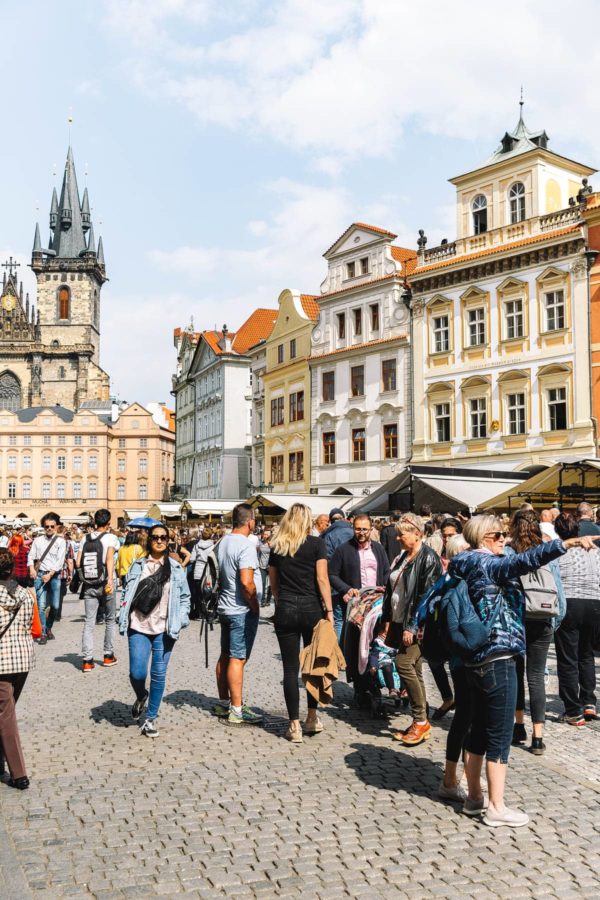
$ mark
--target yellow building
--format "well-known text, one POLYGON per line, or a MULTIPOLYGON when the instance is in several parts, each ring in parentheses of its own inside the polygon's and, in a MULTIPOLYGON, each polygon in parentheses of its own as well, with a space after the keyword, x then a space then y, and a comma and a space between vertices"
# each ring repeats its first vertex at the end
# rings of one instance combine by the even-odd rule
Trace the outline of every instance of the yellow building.
POLYGON ((479 168, 451 180, 457 191, 457 239, 428 250, 422 231, 416 269, 410 278, 413 325, 413 357, 415 424, 412 462, 513 469, 562 461, 575 461, 595 454, 589 383, 588 276, 586 259, 587 229, 582 215, 590 190, 586 179, 594 170, 549 150, 546 132, 529 132, 521 115, 516 130, 506 134, 493 156, 479 168))
POLYGON ((266 342, 266 370, 263 376, 265 395, 265 465, 264 476, 275 488, 278 493, 308 493, 310 486, 310 372, 308 362, 311 350, 311 333, 320 310, 316 297, 286 289, 278 296, 279 312, 273 329, 266 342))

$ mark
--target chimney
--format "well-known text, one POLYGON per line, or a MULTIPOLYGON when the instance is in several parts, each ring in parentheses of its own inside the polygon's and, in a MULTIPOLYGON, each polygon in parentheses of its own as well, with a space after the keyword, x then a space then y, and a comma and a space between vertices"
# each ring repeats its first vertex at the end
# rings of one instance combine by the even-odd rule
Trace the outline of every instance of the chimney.
POLYGON ((228 330, 227 325, 224 324, 222 328, 222 337, 218 344, 221 350, 228 353, 232 352, 232 338, 231 338, 228 330))

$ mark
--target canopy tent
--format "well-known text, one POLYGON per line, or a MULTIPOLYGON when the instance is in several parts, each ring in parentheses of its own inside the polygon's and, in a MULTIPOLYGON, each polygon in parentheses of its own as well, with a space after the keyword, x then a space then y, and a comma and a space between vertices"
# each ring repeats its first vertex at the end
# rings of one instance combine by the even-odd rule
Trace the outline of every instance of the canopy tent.
POLYGON ((310 508, 313 516, 328 514, 333 507, 343 509, 352 501, 352 496, 340 495, 294 494, 270 494, 256 494, 250 497, 247 502, 264 515, 271 516, 281 516, 293 503, 302 503, 310 508))
POLYGON ((124 510, 124 521, 126 522, 129 520, 134 519, 140 517, 146 516, 147 512, 147 508, 146 506, 142 508, 132 508, 124 510))
POLYGON ((160 521, 166 519, 174 519, 179 520, 181 516, 181 504, 177 502, 161 502, 152 505, 146 513, 147 516, 156 519, 160 521))
POLYGON ((517 487, 528 478, 529 473, 417 465, 412 465, 405 468, 389 481, 367 496, 355 500, 352 506, 353 511, 361 511, 376 514, 387 514, 392 511, 418 510, 423 504, 428 504, 436 511, 454 513, 465 507, 473 510, 481 506, 483 502, 499 492, 517 487))
POLYGON ((534 475, 526 480, 491 497, 480 504, 481 509, 513 510, 525 501, 539 507, 558 506, 562 508, 573 508, 580 502, 585 500, 593 505, 600 505, 600 459, 587 459, 577 463, 557 463, 534 475))
POLYGON ((241 499, 234 500, 220 499, 206 499, 197 498, 193 499, 187 499, 182 502, 180 506, 180 513, 182 517, 193 518, 221 517, 231 515, 233 509, 236 505, 245 501, 241 499))

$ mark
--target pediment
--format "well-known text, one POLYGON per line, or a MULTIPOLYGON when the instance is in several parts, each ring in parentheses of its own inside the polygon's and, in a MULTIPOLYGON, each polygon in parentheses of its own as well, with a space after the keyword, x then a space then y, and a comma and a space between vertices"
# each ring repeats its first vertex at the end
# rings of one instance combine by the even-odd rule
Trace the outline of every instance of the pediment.
POLYGON ((203 337, 198 342, 188 373, 190 376, 199 373, 213 363, 216 358, 216 356, 203 337))
POLYGON ((452 304, 452 300, 450 298, 438 293, 433 296, 427 303, 427 307, 431 309, 438 306, 443 306, 445 307, 452 304))
POLYGON ((500 293, 504 293, 512 291, 524 291, 527 287, 527 282, 513 277, 509 276, 498 285, 497 290, 500 293))
POLYGON ((397 235, 389 231, 360 223, 353 223, 323 255, 326 260, 353 251, 359 252, 364 247, 371 246, 378 243, 389 243, 396 239, 397 235))
POLYGON ((565 280, 568 276, 568 272, 562 269, 558 268, 554 266, 548 266, 536 279, 537 282, 542 282, 547 280, 556 279, 560 279, 565 280))
POLYGON ((488 296, 486 292, 475 286, 471 286, 461 295, 460 299, 463 301, 467 301, 477 299, 483 300, 488 296))

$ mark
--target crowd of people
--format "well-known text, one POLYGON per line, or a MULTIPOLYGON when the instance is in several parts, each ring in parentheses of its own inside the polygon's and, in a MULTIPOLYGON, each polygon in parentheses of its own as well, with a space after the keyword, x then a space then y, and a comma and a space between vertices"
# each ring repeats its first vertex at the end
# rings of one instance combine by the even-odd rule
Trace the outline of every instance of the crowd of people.
POLYGON ((374 521, 366 512, 348 516, 338 507, 313 519, 309 507, 295 502, 277 524, 258 526, 254 509, 244 502, 233 509, 231 525, 172 529, 159 522, 146 529, 112 529, 110 511, 98 509, 87 532, 63 526, 55 512, 45 513, 39 529, 17 527, 0 531, 0 775, 17 789, 30 786, 18 732, 15 707, 32 662, 34 640, 41 646, 54 639, 66 591, 76 591, 83 602, 82 673, 95 671, 94 636, 99 620, 104 628, 102 667, 116 666, 115 632, 127 637, 133 717, 145 737, 154 738, 169 665, 178 638, 191 619, 218 617, 221 632, 213 714, 233 728, 260 724, 264 716, 244 700, 244 676, 258 631, 262 607, 276 604, 272 622, 281 653, 284 698, 290 723, 284 736, 295 745, 325 729, 318 710, 330 697, 340 667, 346 666, 357 704, 385 714, 386 702, 396 711, 405 702, 411 716, 407 727, 392 733, 392 739, 413 748, 431 737, 431 721, 453 715, 447 737, 444 775, 437 792, 442 800, 460 803, 466 815, 480 815, 489 827, 526 825, 528 814, 505 806, 504 789, 511 746, 526 744, 526 684, 531 721, 531 753, 544 754, 547 656, 554 641, 564 724, 579 729, 597 717, 595 655, 600 628, 600 526, 590 505, 582 502, 572 514, 556 508, 536 512, 528 503, 509 516, 434 513, 427 507, 374 521), (462 646, 447 638, 445 655, 430 653, 432 622, 449 603, 462 628, 462 646), (423 667, 429 665, 442 702, 431 715, 423 667), (299 670, 306 686, 307 715, 302 724, 299 670), (32 638, 31 623, 37 609, 40 621, 38 637, 32 638), (457 774, 460 760, 464 763, 466 791, 457 774), (484 761, 489 793, 483 794, 481 779, 484 761))

